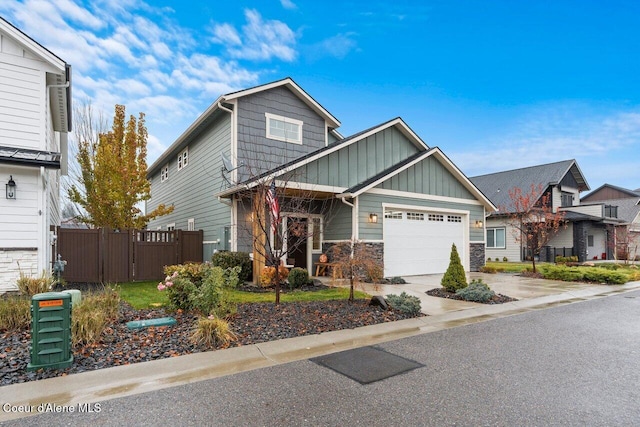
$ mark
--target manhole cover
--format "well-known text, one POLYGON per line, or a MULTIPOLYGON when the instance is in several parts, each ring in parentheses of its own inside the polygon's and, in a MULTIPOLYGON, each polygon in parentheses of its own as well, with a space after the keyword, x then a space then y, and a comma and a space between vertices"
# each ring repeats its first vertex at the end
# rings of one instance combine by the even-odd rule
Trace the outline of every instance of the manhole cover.
POLYGON ((362 384, 368 384, 398 375, 423 366, 425 366, 419 363, 385 351, 375 347, 362 347, 359 348, 331 354, 310 359, 313 363, 329 368, 362 384))

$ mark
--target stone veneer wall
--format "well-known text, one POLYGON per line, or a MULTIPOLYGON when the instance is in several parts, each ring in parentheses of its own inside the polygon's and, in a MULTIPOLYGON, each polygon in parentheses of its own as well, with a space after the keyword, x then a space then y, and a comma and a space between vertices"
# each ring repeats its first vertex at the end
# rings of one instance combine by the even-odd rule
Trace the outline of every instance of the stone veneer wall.
POLYGON ((10 291, 17 291, 17 281, 20 275, 20 271, 28 275, 38 275, 42 272, 37 272, 38 264, 38 256, 37 249, 26 248, 26 249, 19 248, 15 249, 4 249, 0 248, 0 294, 10 291))
POLYGON ((587 261, 587 253, 588 249, 587 245, 588 241, 587 237, 588 235, 588 222, 581 221, 573 223, 574 244, 574 248, 576 253, 578 257, 578 262, 583 262, 587 261))
POLYGON ((470 271, 475 272, 479 271, 485 264, 485 243, 470 243, 470 271))
MULTIPOLYGON (((367 248, 372 254, 375 260, 380 266, 384 270, 384 243, 380 242, 356 242, 354 251, 357 252, 363 246, 367 248)), ((323 253, 328 255, 330 263, 331 261, 331 249, 336 243, 323 243, 322 247, 323 253)), ((346 241, 344 242, 347 244, 350 242, 346 241)))

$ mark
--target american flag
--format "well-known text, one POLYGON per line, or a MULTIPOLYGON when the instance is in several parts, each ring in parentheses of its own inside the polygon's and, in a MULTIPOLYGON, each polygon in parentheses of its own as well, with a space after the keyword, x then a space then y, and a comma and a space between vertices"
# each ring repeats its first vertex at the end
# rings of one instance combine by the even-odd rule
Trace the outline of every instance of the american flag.
POLYGON ((271 227, 274 234, 275 235, 280 218, 280 209, 276 193, 275 179, 271 184, 267 192, 266 196, 266 200, 269 206, 270 211, 271 215, 271 227))

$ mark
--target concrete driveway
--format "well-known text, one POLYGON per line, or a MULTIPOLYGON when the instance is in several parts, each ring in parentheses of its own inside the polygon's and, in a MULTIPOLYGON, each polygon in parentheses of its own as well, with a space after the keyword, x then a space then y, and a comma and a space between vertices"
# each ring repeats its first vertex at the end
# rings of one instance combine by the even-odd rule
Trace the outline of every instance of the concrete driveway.
MULTIPOLYGON (((524 277, 516 274, 503 273, 493 274, 474 272, 467 274, 467 280, 480 279, 496 292, 519 300, 523 300, 564 293, 570 291, 575 291, 593 287, 593 284, 557 281, 524 277)), ((437 297, 433 297, 426 294, 428 290, 439 287, 443 274, 430 275, 408 276, 403 277, 407 283, 403 285, 387 285, 359 284, 358 288, 372 295, 380 295, 399 294, 403 292, 419 298, 421 302, 421 310, 424 314, 435 315, 478 307, 480 303, 453 300, 437 297)), ((346 282, 342 281, 338 285, 347 286, 346 282)), ((607 290, 605 285, 594 285, 603 287, 603 291, 607 290)), ((326 284, 328 280, 323 280, 326 284)))

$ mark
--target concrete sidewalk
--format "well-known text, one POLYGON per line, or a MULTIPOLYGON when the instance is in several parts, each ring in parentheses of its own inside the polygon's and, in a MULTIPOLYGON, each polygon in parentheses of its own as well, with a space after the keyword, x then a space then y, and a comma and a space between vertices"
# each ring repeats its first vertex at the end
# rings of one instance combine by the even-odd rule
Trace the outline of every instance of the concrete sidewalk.
POLYGON ((590 285, 522 278, 505 274, 487 275, 472 273, 471 278, 481 278, 497 292, 519 299, 519 301, 496 305, 488 305, 429 297, 423 292, 439 285, 439 276, 417 276, 407 278, 408 284, 385 286, 370 292, 382 294, 406 292, 420 297, 424 309, 430 316, 277 341, 122 366, 66 376, 0 387, 3 405, 31 407, 36 412, 24 413, 6 411, 2 405, 0 413, 0 421, 37 414, 37 407, 40 403, 74 406, 127 396, 246 371, 309 358, 335 352, 478 322, 629 291, 640 288, 640 281, 618 286, 590 285))

